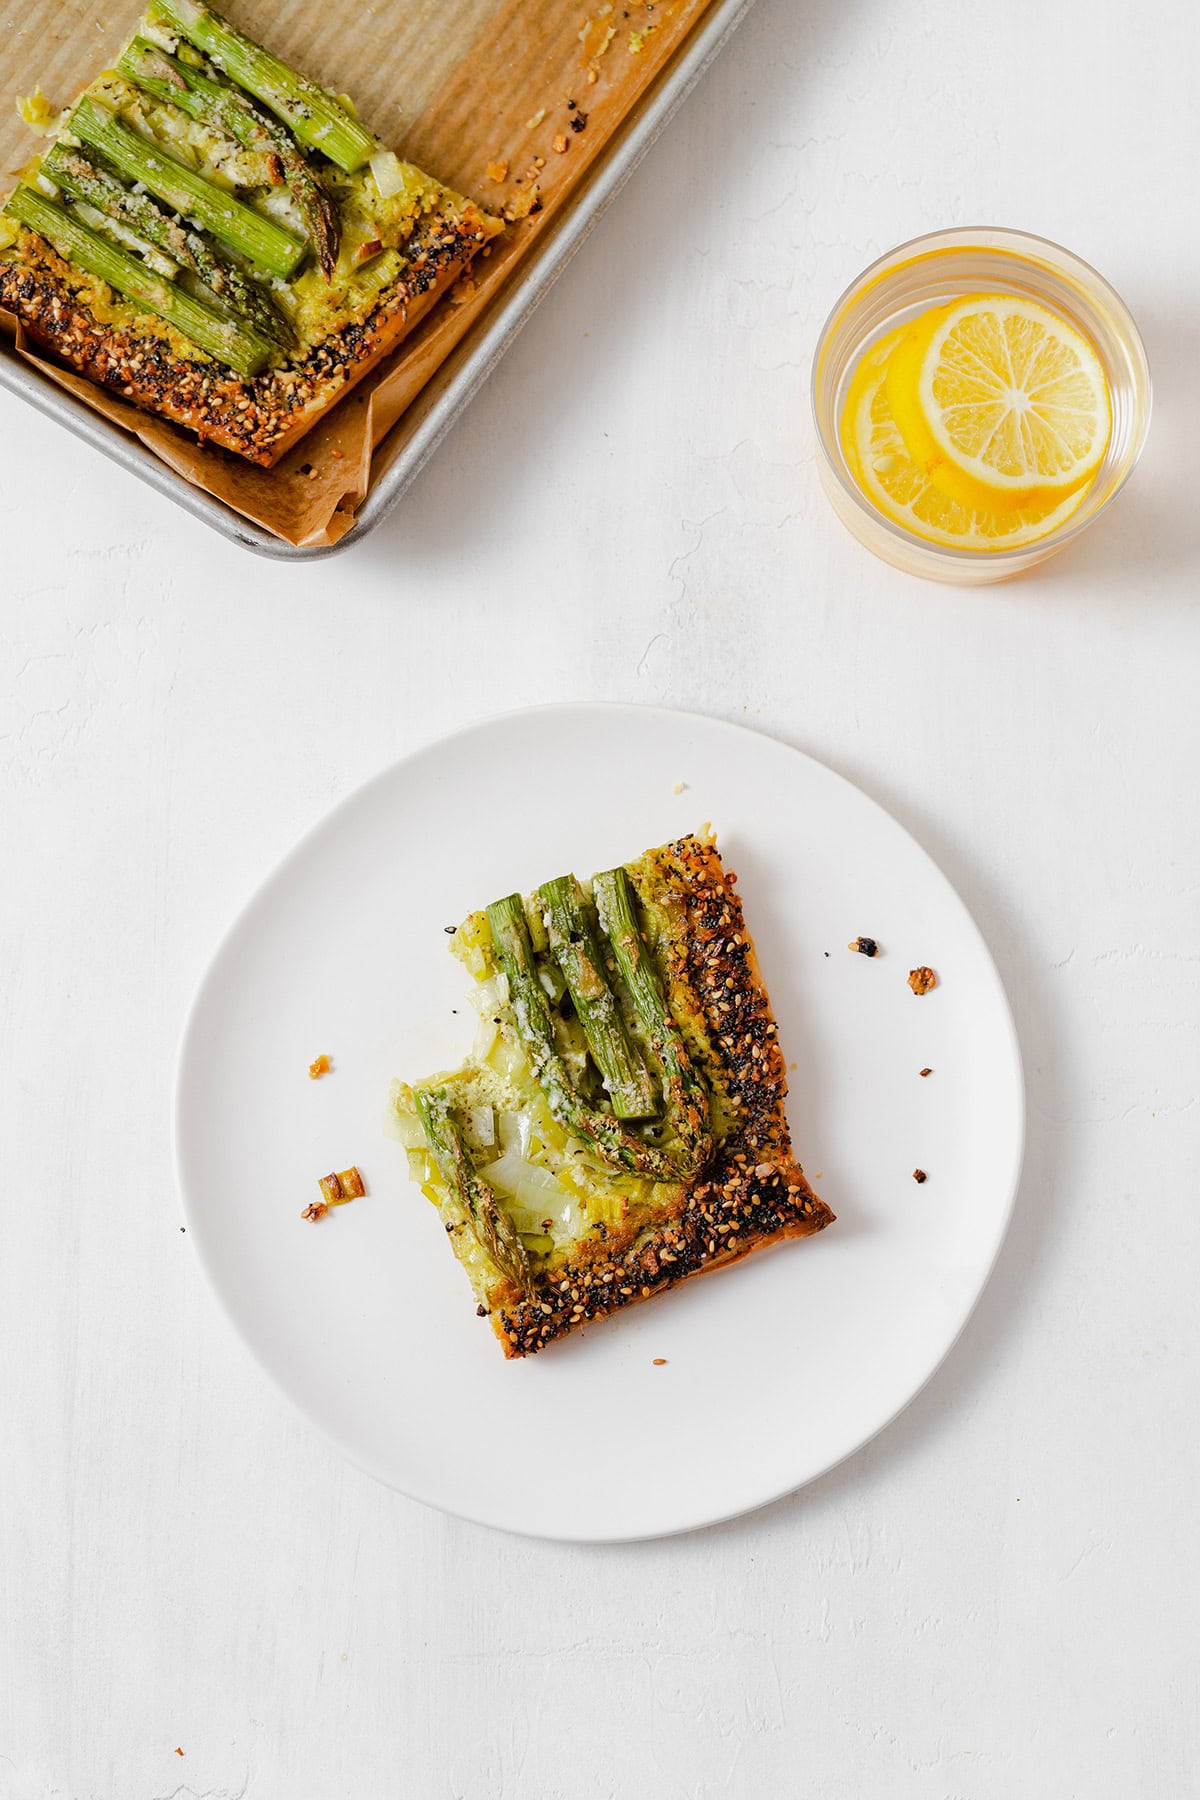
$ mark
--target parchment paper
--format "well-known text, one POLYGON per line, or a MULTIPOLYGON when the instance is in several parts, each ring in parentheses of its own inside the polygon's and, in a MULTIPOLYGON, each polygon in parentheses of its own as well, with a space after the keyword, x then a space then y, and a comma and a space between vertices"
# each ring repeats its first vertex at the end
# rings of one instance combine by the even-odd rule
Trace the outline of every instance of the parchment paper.
MULTIPOLYGON (((557 0, 385 0, 351 6, 348 0, 231 0, 220 8, 238 25, 333 90, 351 94, 364 121, 396 151, 493 212, 518 214, 463 281, 428 314, 401 346, 272 470, 260 470, 219 449, 200 447, 188 433, 138 410, 45 359, 24 338, 12 316, 1 311, 2 353, 22 356, 88 406, 135 434, 150 451, 186 479, 291 544, 331 544, 346 531, 367 491, 375 448, 473 323, 486 311, 527 250, 705 11, 709 0, 626 5, 557 0), (537 209, 525 213, 535 186, 537 209)), ((116 55, 141 16, 140 0, 122 0, 98 9, 74 0, 35 0, 4 26, 5 51, 0 79, 0 185, 6 193, 22 166, 42 147, 15 114, 15 98, 40 86, 54 107, 65 105, 116 55)))

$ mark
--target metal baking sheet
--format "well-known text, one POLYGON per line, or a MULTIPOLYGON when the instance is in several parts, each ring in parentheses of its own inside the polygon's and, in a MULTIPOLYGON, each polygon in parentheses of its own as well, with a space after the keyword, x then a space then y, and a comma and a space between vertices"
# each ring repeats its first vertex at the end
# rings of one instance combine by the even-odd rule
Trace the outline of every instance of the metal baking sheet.
POLYGON ((686 42, 626 121, 524 261, 512 281, 433 376, 375 452, 370 490, 358 509, 353 527, 332 545, 294 546, 242 517, 176 474, 127 432, 110 423, 16 356, 0 356, 0 384, 50 417, 233 542, 259 554, 281 560, 306 561, 339 554, 371 532, 394 507, 696 82, 720 51, 754 0, 715 0, 686 42))

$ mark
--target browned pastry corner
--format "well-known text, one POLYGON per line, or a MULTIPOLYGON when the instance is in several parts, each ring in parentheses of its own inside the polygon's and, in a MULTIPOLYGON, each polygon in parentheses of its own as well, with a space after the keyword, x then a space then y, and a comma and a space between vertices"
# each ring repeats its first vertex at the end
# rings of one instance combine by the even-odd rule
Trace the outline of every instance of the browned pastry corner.
POLYGON ((14 254, 0 261, 0 304, 15 315, 38 344, 89 380, 259 466, 270 467, 405 338, 444 291, 451 286, 488 235, 483 215, 469 208, 456 218, 427 217, 417 225, 406 249, 405 268, 374 311, 361 322, 351 322, 312 348, 301 362, 244 379, 215 361, 185 355, 181 341, 137 321, 123 327, 99 322, 73 287, 71 266, 34 232, 23 230, 14 254))

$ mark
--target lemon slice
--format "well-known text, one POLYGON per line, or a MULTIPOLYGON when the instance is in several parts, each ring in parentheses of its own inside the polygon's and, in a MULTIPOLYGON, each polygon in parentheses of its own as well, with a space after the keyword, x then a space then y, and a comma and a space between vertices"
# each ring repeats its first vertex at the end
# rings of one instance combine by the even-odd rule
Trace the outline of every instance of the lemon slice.
POLYGON ((1084 498, 1083 488, 1061 500, 1030 507, 1001 510, 965 506, 942 491, 910 455, 890 409, 886 378, 890 358, 909 332, 903 326, 883 339, 862 358, 851 381, 841 419, 841 445, 849 470, 866 497, 886 517, 926 541, 972 551, 994 551, 1024 547, 1053 532, 1073 514, 1084 498))
POLYGON ((949 496, 969 507, 999 510, 1060 502, 1094 476, 1104 456, 1111 430, 1111 404, 1104 370, 1094 347, 1079 331, 1033 300, 1014 295, 984 294, 960 300, 922 315, 894 348, 887 375, 888 404, 910 455, 949 496))

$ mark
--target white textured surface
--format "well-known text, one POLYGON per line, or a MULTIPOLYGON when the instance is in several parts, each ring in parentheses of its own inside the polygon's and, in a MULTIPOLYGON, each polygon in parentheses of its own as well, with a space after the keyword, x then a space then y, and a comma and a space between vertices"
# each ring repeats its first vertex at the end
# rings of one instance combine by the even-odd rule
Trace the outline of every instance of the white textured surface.
POLYGON ((1200 34, 1184 0, 974 6, 762 1, 396 516, 358 552, 296 573, 246 558, 13 402, 0 403, 3 842, 0 1134, 8 1177, 0 1267, 5 1446, 0 1465, 0 1793, 15 1800, 377 1800, 775 1800, 1012 1800, 1174 1800, 1195 1788, 1197 1081, 1197 539, 1195 485, 1200 255, 1188 205, 1200 141, 1192 85, 1200 34), (539 1547, 448 1521, 374 1486, 292 1419, 237 1345, 204 1290, 175 1216, 166 1115, 182 1007, 220 931, 249 889, 318 812, 396 754, 465 719, 547 695, 655 700, 748 719, 824 758, 890 806, 941 861, 987 932, 1014 1004, 1030 1082, 1030 1147, 1016 1221, 995 1278, 953 1358, 901 1420, 848 1465, 763 1514, 685 1540, 612 1550, 539 1547), (828 515, 814 476, 805 388, 814 333, 843 282, 888 244, 939 224, 1009 222, 1062 240, 1104 268, 1143 324, 1160 402, 1143 467, 1108 524, 1023 586, 966 595, 917 585, 868 560, 828 515))

